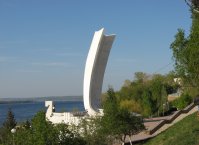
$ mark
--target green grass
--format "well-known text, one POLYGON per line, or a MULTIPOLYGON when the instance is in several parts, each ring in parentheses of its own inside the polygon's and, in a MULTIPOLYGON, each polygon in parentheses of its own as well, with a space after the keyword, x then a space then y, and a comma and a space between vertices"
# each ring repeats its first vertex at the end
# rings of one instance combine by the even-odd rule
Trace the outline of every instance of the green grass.
POLYGON ((197 117, 196 113, 193 114, 185 118, 168 129, 164 132, 152 139, 143 144, 144 145, 199 145, 199 117, 197 117))

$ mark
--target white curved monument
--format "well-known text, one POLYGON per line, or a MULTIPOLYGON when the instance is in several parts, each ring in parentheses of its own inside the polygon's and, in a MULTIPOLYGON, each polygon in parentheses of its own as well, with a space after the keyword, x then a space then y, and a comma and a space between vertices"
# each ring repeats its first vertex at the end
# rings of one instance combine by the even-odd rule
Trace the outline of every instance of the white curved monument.
POLYGON ((80 119, 86 115, 93 116, 99 113, 103 114, 101 110, 100 112, 100 98, 101 94, 104 75, 105 69, 107 64, 108 58, 115 36, 116 35, 104 35, 104 28, 100 30, 95 32, 90 48, 87 58, 86 63, 84 75, 83 93, 83 97, 84 105, 86 112, 76 112, 78 113, 67 112, 59 113, 53 112, 53 102, 51 101, 45 101, 45 106, 47 107, 46 118, 53 123, 59 123, 78 124, 80 120, 80 119))
POLYGON ((88 113, 90 115, 94 115, 99 112, 100 104, 100 99, 102 88, 102 86, 104 75, 105 70, 108 59, 109 54, 115 37, 115 35, 104 35, 104 28, 100 30, 95 32, 90 48, 87 59, 85 68, 84 79, 83 93, 84 105, 85 109, 88 113))

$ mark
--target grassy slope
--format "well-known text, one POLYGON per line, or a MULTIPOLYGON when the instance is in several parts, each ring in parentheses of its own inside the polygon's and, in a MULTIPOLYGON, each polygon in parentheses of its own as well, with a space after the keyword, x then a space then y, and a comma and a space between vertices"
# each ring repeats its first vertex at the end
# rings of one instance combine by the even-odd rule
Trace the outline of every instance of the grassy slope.
POLYGON ((199 145, 199 117, 197 117, 196 113, 193 114, 185 118, 178 123, 177 123, 172 127, 167 130, 156 137, 150 140, 143 144, 146 145, 199 145))

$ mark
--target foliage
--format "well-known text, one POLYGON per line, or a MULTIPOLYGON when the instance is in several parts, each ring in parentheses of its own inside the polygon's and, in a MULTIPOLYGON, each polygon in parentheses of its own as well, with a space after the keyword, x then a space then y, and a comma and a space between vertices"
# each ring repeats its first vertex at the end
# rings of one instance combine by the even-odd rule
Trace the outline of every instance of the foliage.
POLYGON ((149 79, 149 75, 145 74, 147 73, 141 72, 135 72, 134 77, 135 77, 135 81, 139 83, 143 83, 147 81, 149 79))
POLYGON ((72 125, 70 126, 66 124, 57 124, 59 125, 55 126, 55 128, 57 131, 59 140, 58 143, 55 144, 64 145, 86 145, 86 141, 81 137, 80 138, 80 134, 77 131, 72 129, 73 126, 72 125))
POLYGON ((106 145, 113 144, 115 141, 124 142, 127 135, 131 136, 139 132, 144 129, 142 118, 134 116, 134 114, 132 114, 126 109, 120 106, 119 102, 113 89, 111 87, 107 92, 106 98, 104 98, 103 106, 103 110, 104 116, 87 117, 83 119, 79 125, 79 129, 84 138, 88 145, 95 145, 93 144, 106 145))
MULTIPOLYGON (((185 34, 184 30, 180 29, 178 29, 178 33, 175 36, 175 40, 172 42, 171 47, 171 48, 173 52, 173 57, 175 61, 175 70, 178 76, 183 79, 183 81, 185 88, 184 88, 185 90, 188 86, 189 91, 190 91, 192 87, 196 87, 198 90, 199 86, 199 56, 198 58, 199 52, 199 13, 192 11, 192 25, 191 27, 189 36, 186 37, 185 34)), ((191 3, 197 7, 198 7, 197 2, 196 4, 193 0, 191 3)))
POLYGON ((53 126, 53 124, 45 119, 45 112, 43 111, 41 111, 37 113, 38 114, 34 116, 32 120, 31 134, 33 134, 32 139, 32 141, 36 144, 40 145, 45 144, 55 144, 58 140, 57 133, 53 126))
POLYGON ((146 145, 198 145, 199 143, 199 117, 198 119, 196 113, 193 114, 185 118, 179 122, 175 124, 175 125, 168 129, 164 132, 145 143, 143 144, 146 145))
POLYGON ((141 108, 140 102, 139 104, 138 102, 134 100, 130 100, 124 99, 126 100, 121 100, 120 103, 120 107, 124 109, 128 109, 130 112, 134 112, 141 113, 142 109, 141 108))
POLYGON ((12 140, 10 138, 12 137, 11 133, 11 129, 15 128, 17 123, 14 117, 14 115, 11 109, 9 107, 8 113, 7 111, 7 116, 5 122, 3 123, 3 127, 0 128, 0 145, 1 143, 4 144, 12 144, 12 140))
POLYGON ((122 141, 120 142, 124 142, 127 135, 131 136, 131 135, 135 134, 144 129, 144 126, 141 118, 133 115, 126 109, 120 107, 116 98, 114 90, 110 88, 107 93, 108 93, 108 96, 104 104, 103 103, 104 114, 102 118, 101 119, 102 127, 102 131, 106 133, 110 136, 113 137, 118 140, 118 139, 122 141))
POLYGON ((7 115, 6 121, 3 123, 3 127, 8 130, 9 130, 9 131, 15 127, 17 123, 14 117, 14 115, 11 109, 9 108, 7 115))
POLYGON ((176 92, 176 91, 179 86, 175 84, 173 80, 175 76, 176 75, 172 72, 166 75, 155 74, 153 75, 149 75, 145 73, 141 72, 137 72, 135 73, 135 77, 134 81, 126 80, 124 85, 116 94, 117 97, 120 103, 119 103, 122 108, 125 108, 132 112, 140 113, 141 114, 146 117, 151 116, 159 116, 161 112, 162 115, 164 111, 168 111, 164 109, 164 104, 167 104, 167 95, 176 92))
POLYGON ((105 132, 102 132, 102 129, 101 116, 97 116, 93 117, 87 117, 81 120, 81 123, 79 125, 79 130, 81 130, 81 134, 83 135, 84 140, 85 140, 87 145, 96 145, 94 144, 99 145, 97 144, 102 145, 108 145, 109 143, 109 136, 106 135, 109 135, 105 132))
POLYGON ((31 128, 31 124, 29 120, 25 120, 27 121, 23 124, 23 126, 25 129, 30 129, 31 128))
POLYGON ((182 94, 180 97, 172 102, 172 105, 179 109, 182 109, 189 105, 192 101, 192 97, 187 94, 182 94))
MULTIPOLYGON (((14 143, 18 145, 55 145, 60 144, 58 145, 63 145, 67 144, 68 145, 86 145, 86 143, 84 139, 74 130, 66 124, 62 124, 54 125, 50 122, 46 120, 44 111, 40 111, 32 118, 31 122, 27 121, 23 124, 18 127, 16 133, 12 135, 10 131, 8 132, 3 132, 3 138, 1 135, 0 138, 0 144, 5 144, 5 145, 14 143), (7 137, 5 139, 4 136, 5 136, 7 137)), ((0 129, 1 131, 3 128, 0 129)))

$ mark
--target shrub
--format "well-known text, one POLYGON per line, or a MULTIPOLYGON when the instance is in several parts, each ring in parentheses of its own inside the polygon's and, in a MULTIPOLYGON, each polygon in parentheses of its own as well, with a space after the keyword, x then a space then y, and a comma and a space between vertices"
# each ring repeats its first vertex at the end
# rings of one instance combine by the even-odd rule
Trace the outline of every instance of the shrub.
POLYGON ((187 94, 182 94, 180 97, 172 102, 172 105, 179 109, 182 109, 189 105, 192 101, 192 97, 187 94))

